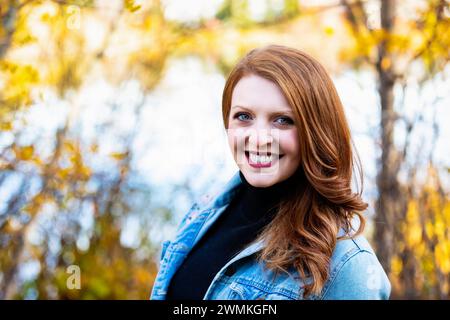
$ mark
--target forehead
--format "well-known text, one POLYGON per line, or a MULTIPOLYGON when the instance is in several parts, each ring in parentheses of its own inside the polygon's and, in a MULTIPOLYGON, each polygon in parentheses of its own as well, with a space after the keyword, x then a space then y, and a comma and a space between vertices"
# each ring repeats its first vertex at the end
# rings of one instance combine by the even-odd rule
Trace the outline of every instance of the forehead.
POLYGON ((254 110, 272 112, 282 111, 287 112, 292 110, 278 85, 271 81, 256 75, 249 75, 240 79, 234 88, 232 96, 231 107, 241 106, 254 110))

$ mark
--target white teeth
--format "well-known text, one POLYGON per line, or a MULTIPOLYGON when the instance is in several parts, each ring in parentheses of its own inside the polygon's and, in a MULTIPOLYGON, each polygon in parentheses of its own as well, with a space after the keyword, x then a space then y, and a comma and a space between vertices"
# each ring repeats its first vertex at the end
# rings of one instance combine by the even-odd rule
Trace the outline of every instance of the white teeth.
POLYGON ((253 153, 250 153, 250 159, 253 163, 257 163, 266 164, 272 162, 272 155, 268 156, 264 155, 257 155, 253 153))

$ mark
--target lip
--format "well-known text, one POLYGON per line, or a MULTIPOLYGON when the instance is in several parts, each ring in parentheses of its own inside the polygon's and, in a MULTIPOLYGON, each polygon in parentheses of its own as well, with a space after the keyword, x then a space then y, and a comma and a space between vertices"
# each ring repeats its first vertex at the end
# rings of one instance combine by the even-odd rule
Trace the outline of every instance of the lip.
POLYGON ((275 157, 274 158, 271 162, 266 164, 256 163, 251 162, 248 151, 245 151, 245 155, 248 163, 251 167, 256 168, 266 168, 270 167, 276 163, 280 159, 284 156, 284 154, 282 155, 274 154, 275 157))

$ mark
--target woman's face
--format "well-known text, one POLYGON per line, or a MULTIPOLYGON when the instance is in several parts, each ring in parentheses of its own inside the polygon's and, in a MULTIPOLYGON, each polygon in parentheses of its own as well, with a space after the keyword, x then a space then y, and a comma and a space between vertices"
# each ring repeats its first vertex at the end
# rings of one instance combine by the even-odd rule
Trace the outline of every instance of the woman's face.
POLYGON ((299 141, 297 129, 295 125, 292 110, 279 87, 273 82, 257 75, 249 75, 240 79, 233 90, 227 135, 234 158, 239 168, 248 182, 255 187, 269 187, 290 177, 297 169, 300 163, 299 141))

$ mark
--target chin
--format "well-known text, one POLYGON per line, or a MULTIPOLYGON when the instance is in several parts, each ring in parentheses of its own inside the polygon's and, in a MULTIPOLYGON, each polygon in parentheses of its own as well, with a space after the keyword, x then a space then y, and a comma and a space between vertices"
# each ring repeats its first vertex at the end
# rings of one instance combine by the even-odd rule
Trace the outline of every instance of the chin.
POLYGON ((260 172, 248 172, 250 171, 244 169, 242 171, 246 179, 252 186, 262 188, 269 187, 275 184, 280 180, 278 174, 271 174, 260 172))

